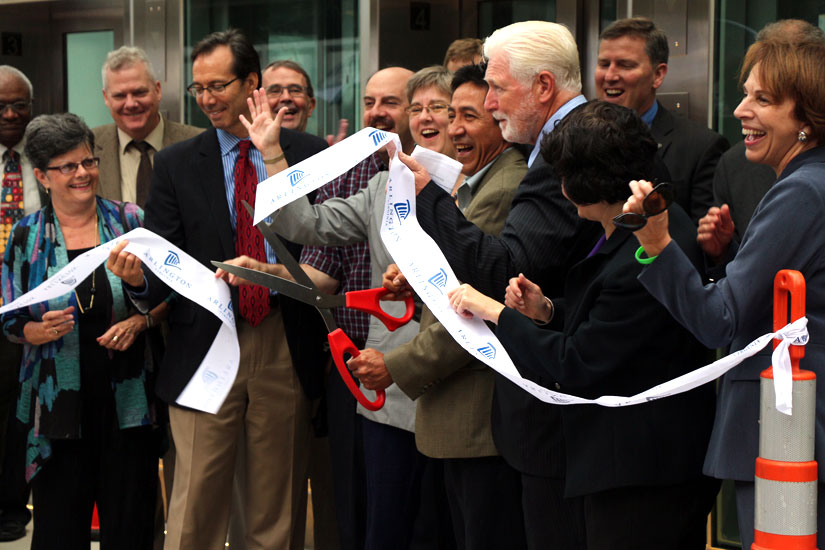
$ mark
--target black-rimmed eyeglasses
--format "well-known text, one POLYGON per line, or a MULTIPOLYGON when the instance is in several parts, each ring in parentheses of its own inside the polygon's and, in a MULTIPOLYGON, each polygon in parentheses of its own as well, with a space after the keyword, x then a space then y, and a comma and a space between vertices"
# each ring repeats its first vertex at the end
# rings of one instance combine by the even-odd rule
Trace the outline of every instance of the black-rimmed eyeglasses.
POLYGON ((83 159, 80 163, 69 162, 59 166, 47 166, 46 170, 56 170, 65 175, 72 175, 77 171, 78 167, 82 165, 85 170, 90 170, 99 166, 100 159, 97 157, 83 159))
POLYGON ((236 78, 222 83, 213 83, 205 87, 198 84, 190 84, 186 89, 192 96, 196 98, 201 96, 204 91, 209 91, 210 94, 220 94, 224 92, 227 86, 240 79, 237 76, 236 78))
POLYGON ((613 223, 615 226, 633 231, 637 231, 645 226, 649 217, 655 216, 667 210, 673 201, 674 195, 673 189, 671 184, 666 181, 655 186, 645 197, 642 203, 644 213, 642 214, 631 212, 622 213, 613 218, 613 223))

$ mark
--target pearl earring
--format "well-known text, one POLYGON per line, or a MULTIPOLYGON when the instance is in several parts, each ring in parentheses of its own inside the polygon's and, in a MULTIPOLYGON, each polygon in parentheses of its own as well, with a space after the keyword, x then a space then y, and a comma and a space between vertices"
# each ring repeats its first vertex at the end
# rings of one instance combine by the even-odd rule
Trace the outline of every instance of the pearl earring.
POLYGON ((803 130, 800 130, 797 137, 799 142, 804 143, 807 141, 808 137, 807 133, 803 130))

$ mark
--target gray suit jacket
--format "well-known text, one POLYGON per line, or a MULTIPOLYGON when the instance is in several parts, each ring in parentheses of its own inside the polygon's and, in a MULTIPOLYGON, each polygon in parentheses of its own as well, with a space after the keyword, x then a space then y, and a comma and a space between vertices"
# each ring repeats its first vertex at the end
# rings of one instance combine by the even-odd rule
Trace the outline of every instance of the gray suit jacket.
MULTIPOLYGON (((120 160, 117 126, 113 123, 94 128, 95 142, 95 156, 100 158, 100 169, 98 195, 111 200, 122 200, 120 160)), ((170 121, 164 118, 164 132, 162 146, 165 148, 175 143, 183 141, 201 133, 203 129, 170 121)))
MULTIPOLYGON (((311 205, 305 196, 282 208, 274 217, 273 226, 276 232, 291 241, 305 245, 326 246, 339 246, 368 241, 370 253, 371 287, 381 287, 384 269, 393 261, 380 236, 380 230, 386 197, 386 184, 389 172, 383 171, 373 177, 365 188, 346 198, 330 198, 321 204, 311 205)), ((358 413, 374 421, 410 431, 414 431, 415 417, 415 404, 394 384, 386 389, 386 402, 383 408, 377 411, 369 411, 358 405, 358 413)), ((412 321, 391 332, 376 318, 371 316, 366 347, 385 353, 412 339, 419 332, 419 323, 412 321)), ((404 312, 404 304, 399 302, 383 302, 382 307, 393 316, 400 317, 404 312)), ((362 389, 369 399, 374 399, 374 392, 362 389)))
POLYGON ((684 117, 675 116, 659 104, 657 114, 651 126, 651 133, 660 145, 659 154, 667 167, 676 193, 675 201, 684 209, 696 224, 713 203, 712 182, 716 165, 721 155, 730 146, 725 138, 713 131, 684 117))
MULTIPOLYGON (((491 429, 492 398, 495 382, 494 372, 467 353, 448 333, 426 306, 422 312, 421 331, 414 339, 385 355, 385 363, 396 384, 410 397, 417 400, 416 419, 416 443, 420 452, 433 458, 459 458, 493 456, 499 454, 494 444, 491 429)), ((524 155, 512 148, 503 153, 480 182, 466 211, 466 218, 488 234, 498 234, 503 226, 516 190, 527 171, 524 155)))
MULTIPOLYGON (((667 246, 655 261, 644 269, 639 278, 648 291, 667 307, 673 316, 705 345, 712 348, 730 346, 733 351, 739 350, 756 338, 773 330, 773 280, 778 270, 791 269, 800 271, 806 279, 807 291, 806 304, 810 339, 799 367, 814 371, 820 381, 825 375, 825 279, 825 165, 825 146, 801 154, 792 160, 755 210, 736 256, 726 267, 726 277, 704 287, 700 276, 674 243, 667 246)), ((705 473, 714 477, 752 482, 755 474, 755 462, 758 452, 760 373, 771 364, 771 345, 724 375, 719 390, 714 427, 705 462, 705 473)), ((819 465, 819 480, 825 478, 825 385, 818 382, 816 400, 815 457, 819 465)))

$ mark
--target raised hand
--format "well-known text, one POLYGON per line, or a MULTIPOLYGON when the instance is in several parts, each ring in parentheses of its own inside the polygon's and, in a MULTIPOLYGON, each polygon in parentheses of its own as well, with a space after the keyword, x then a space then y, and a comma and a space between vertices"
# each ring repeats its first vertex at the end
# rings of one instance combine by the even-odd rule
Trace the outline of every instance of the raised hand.
POLYGON ((264 159, 273 158, 281 154, 280 140, 281 124, 287 108, 283 106, 274 117, 266 97, 265 90, 261 89, 253 91, 252 97, 247 100, 251 121, 246 119, 245 115, 241 114, 239 118, 246 129, 253 144, 261 153, 264 159))
POLYGON ((728 204, 724 204, 720 207, 711 207, 706 215, 700 219, 697 232, 697 241, 705 253, 712 261, 719 263, 727 253, 731 241, 733 237, 735 226, 730 215, 730 210, 728 204))
POLYGON ((329 146, 332 146, 338 143, 347 137, 348 123, 348 119, 340 119, 339 124, 339 129, 336 135, 329 134, 326 136, 326 140, 329 146))
MULTIPOLYGON (((634 233, 649 258, 657 255, 672 241, 668 228, 669 217, 667 210, 659 214, 648 218, 646 225, 634 233)), ((623 212, 644 213, 643 202, 648 193, 653 189, 653 184, 644 180, 633 180, 629 184, 632 194, 623 206, 623 212)))

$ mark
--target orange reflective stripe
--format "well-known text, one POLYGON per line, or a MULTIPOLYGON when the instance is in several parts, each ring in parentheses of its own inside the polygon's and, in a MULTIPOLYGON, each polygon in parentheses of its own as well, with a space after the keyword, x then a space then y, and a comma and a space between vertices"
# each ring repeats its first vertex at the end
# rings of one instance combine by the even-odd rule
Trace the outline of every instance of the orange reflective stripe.
POLYGON ((795 462, 787 462, 770 460, 758 457, 755 464, 756 472, 756 477, 768 480, 786 482, 817 482, 817 461, 795 462))

